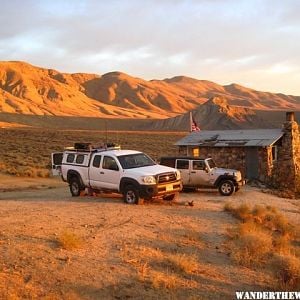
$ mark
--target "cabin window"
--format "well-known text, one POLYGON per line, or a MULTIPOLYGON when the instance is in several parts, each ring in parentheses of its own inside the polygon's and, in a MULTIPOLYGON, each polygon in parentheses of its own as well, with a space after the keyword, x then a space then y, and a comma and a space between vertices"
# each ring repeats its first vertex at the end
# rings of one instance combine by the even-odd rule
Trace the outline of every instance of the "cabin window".
POLYGON ((199 155, 199 148, 193 148, 192 151, 192 153, 194 157, 198 157, 199 155))
POLYGON ((278 150, 277 146, 274 146, 270 149, 272 150, 271 154, 272 152, 272 161, 277 161, 278 155, 278 150))
POLYGON ((69 163, 73 163, 75 158, 75 154, 68 154, 67 158, 67 162, 69 163))

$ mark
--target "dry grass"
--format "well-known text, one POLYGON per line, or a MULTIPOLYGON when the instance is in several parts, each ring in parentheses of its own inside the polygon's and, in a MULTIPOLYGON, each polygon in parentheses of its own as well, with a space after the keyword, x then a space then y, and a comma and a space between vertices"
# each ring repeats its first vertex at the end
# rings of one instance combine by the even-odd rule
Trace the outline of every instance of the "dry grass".
MULTIPOLYGON (((76 142, 87 142, 98 143, 106 140, 106 133, 97 131, 72 131, 19 128, 18 129, 10 128, 5 129, 0 129, 0 171, 15 176, 40 177, 47 177, 50 175, 51 161, 51 153, 62 151, 64 147, 71 146, 76 142)), ((135 149, 145 152, 156 159, 163 155, 175 154, 176 148, 173 144, 185 134, 183 133, 159 133, 155 132, 151 133, 143 132, 121 132, 108 132, 107 137, 107 141, 112 142, 119 143, 123 149, 135 149), (163 137, 164 142, 161 141, 163 137)))
POLYGON ((245 228, 240 228, 240 235, 236 238, 235 242, 232 247, 232 257, 239 263, 243 265, 250 266, 254 264, 257 265, 265 262, 269 254, 269 252, 272 247, 272 237, 268 233, 261 229, 259 229, 254 225, 252 230, 250 225, 245 228))
POLYGON ((76 234, 67 230, 64 230, 57 238, 57 240, 58 246, 66 250, 71 250, 79 248, 82 246, 82 239, 76 234))
POLYGON ((299 250, 297 246, 297 228, 288 222, 287 218, 276 209, 269 206, 254 206, 252 209, 248 206, 244 204, 236 207, 226 202, 224 210, 231 213, 234 217, 242 221, 237 227, 229 231, 231 242, 230 240, 231 255, 237 263, 250 267, 261 267, 263 264, 272 269, 279 286, 287 288, 293 288, 299 284, 300 261, 298 256, 299 250))
POLYGON ((174 272, 178 273, 182 273, 191 274, 197 271, 198 267, 198 263, 197 258, 193 255, 189 255, 178 253, 174 253, 176 254, 171 254, 167 255, 162 263, 162 265, 166 264, 166 267, 170 267, 170 269, 174 270, 174 272))
POLYGON ((188 287, 194 287, 198 284, 194 281, 193 276, 199 271, 200 267, 198 259, 195 254, 189 254, 178 252, 171 252, 157 248, 153 248, 149 246, 130 246, 126 245, 121 249, 123 250, 121 256, 124 262, 133 266, 137 273, 140 281, 147 285, 149 285, 153 288, 157 289, 161 288, 170 289, 175 289, 181 286, 188 287))
POLYGON ((282 255, 275 255, 273 260, 272 263, 273 273, 278 283, 278 288, 281 290, 291 290, 291 289, 299 291, 300 287, 300 259, 297 257, 293 255, 289 254, 286 254, 282 255))
POLYGON ((286 217, 280 213, 277 209, 269 206, 264 207, 259 205, 254 206, 252 209, 246 204, 242 204, 236 207, 229 203, 225 203, 224 210, 231 213, 234 217, 240 220, 245 223, 246 222, 252 222, 264 228, 277 233, 281 235, 287 235, 293 238, 296 233, 295 226, 289 223, 286 217))

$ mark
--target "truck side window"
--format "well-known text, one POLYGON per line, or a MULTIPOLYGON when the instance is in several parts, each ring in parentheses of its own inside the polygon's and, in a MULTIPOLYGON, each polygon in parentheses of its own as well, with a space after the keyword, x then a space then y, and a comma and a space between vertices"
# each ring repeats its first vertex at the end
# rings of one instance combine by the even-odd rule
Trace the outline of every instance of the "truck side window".
POLYGON ((189 160, 177 160, 176 163, 176 168, 179 169, 189 169, 189 160))
POLYGON ((76 158, 76 163, 81 164, 84 162, 84 155, 80 154, 78 154, 76 158))
POLYGON ((75 155, 73 154, 68 154, 66 162, 67 161, 69 163, 73 163, 75 158, 75 155))
POLYGON ((101 157, 100 155, 96 155, 94 158, 93 163, 93 167, 99 168, 100 167, 101 157))
POLYGON ((205 169, 205 165, 204 161, 193 161, 193 169, 196 170, 203 170, 205 169))
POLYGON ((119 169, 117 164, 115 160, 111 157, 105 156, 104 157, 102 165, 102 168, 105 169, 113 170, 117 170, 119 169))

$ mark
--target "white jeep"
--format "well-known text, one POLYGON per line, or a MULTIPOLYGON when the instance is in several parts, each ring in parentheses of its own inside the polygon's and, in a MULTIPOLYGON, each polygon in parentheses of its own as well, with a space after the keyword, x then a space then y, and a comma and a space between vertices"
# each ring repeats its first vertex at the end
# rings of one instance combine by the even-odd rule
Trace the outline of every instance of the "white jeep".
POLYGON ((173 200, 182 188, 180 172, 173 168, 156 164, 151 158, 142 152, 131 150, 121 150, 113 147, 109 148, 93 148, 88 144, 80 144, 76 143, 75 147, 67 148, 64 152, 52 153, 52 167, 53 175, 60 175, 64 181, 69 183, 70 189, 72 196, 78 196, 86 187, 96 191, 111 191, 123 194, 124 201, 129 204, 133 204, 138 203, 139 198, 149 199, 160 197, 166 200, 173 200))
POLYGON ((207 158, 203 159, 196 157, 162 157, 160 160, 160 164, 178 169, 180 171, 184 190, 189 190, 203 187, 210 188, 217 188, 222 196, 229 196, 233 193, 239 190, 241 186, 245 185, 245 180, 242 179, 241 172, 237 170, 232 169, 218 168, 214 162, 212 158, 207 158))

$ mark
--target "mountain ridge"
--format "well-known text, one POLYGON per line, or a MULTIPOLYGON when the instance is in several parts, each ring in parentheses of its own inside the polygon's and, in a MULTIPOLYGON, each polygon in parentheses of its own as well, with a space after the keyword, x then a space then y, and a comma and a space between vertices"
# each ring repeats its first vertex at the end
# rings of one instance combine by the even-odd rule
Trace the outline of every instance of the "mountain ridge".
POLYGON ((82 73, 63 73, 56 70, 37 67, 25 62, 0 62, 0 112, 20 114, 37 115, 110 118, 133 119, 167 119, 178 117, 191 111, 199 115, 201 122, 209 122, 213 119, 218 120, 225 128, 235 126, 244 126, 252 122, 265 123, 260 119, 255 119, 255 110, 277 111, 292 110, 300 111, 300 97, 275 93, 257 91, 235 83, 223 86, 207 80, 200 80, 185 76, 177 76, 160 80, 154 79, 149 81, 118 71, 109 72, 102 75, 82 73))

